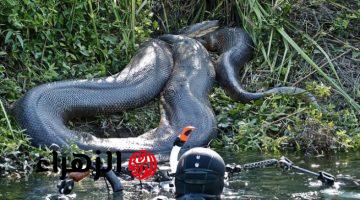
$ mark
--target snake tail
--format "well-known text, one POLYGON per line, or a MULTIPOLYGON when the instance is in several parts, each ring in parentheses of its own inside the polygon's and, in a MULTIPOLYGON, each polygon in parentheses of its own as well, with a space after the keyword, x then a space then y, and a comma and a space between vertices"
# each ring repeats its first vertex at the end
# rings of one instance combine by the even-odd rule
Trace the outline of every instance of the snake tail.
POLYGON ((245 66, 245 64, 251 60, 253 56, 254 44, 251 38, 247 32, 240 28, 223 28, 209 33, 199 38, 200 40, 209 51, 216 51, 221 54, 215 65, 216 73, 216 78, 227 93, 232 99, 245 103, 263 98, 270 95, 294 95, 299 96, 309 103, 314 105, 318 108, 320 108, 314 96, 309 92, 303 89, 295 87, 276 87, 263 92, 249 92, 245 90, 240 82, 240 75, 239 71, 245 66))

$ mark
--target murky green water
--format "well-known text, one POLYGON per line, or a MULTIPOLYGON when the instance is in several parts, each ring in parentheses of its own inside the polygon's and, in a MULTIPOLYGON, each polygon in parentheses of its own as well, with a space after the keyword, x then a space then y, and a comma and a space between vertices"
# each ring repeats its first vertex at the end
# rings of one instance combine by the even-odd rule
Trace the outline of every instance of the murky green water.
MULTIPOLYGON (((324 170, 334 175, 339 178, 334 187, 330 188, 324 188, 315 178, 292 171, 284 172, 277 168, 259 169, 241 173, 231 177, 228 181, 228 184, 224 190, 223 199, 360 199, 360 158, 360 151, 359 153, 339 154, 328 157, 318 157, 306 158, 292 154, 286 155, 290 160, 299 166, 307 168, 316 171, 324 170)), ((34 173, 27 180, 23 179, 15 182, 2 179, 0 183, 0 199, 58 199, 56 186, 58 181, 58 176, 49 176, 34 173)), ((142 191, 133 186, 139 182, 133 181, 123 182, 126 191, 121 195, 115 196, 107 191, 105 183, 101 180, 95 182, 89 178, 88 179, 76 185, 72 195, 68 196, 69 199, 150 199, 158 195, 164 195, 172 198, 171 193, 162 191, 159 193, 154 193, 142 191)), ((220 152, 226 162, 246 163, 270 158, 272 156, 265 156, 259 153, 250 153, 234 156, 230 153, 220 152)))

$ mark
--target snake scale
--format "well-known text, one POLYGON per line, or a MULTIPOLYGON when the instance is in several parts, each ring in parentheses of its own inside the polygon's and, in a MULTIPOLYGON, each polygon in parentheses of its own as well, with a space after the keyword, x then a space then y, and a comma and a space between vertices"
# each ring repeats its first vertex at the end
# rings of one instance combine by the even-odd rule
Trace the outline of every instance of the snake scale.
MULTIPOLYGON (((276 88, 260 93, 249 93, 240 86, 238 70, 251 59, 253 50, 252 40, 244 30, 239 28, 223 28, 198 37, 195 31, 212 28, 217 25, 217 21, 210 21, 194 25, 182 30, 178 35, 164 35, 143 44, 124 70, 117 74, 107 77, 94 79, 62 81, 40 85, 30 90, 19 100, 15 103, 14 110, 15 117, 30 137, 33 145, 38 146, 50 146, 55 143, 60 147, 68 147, 71 141, 84 150, 121 151, 127 158, 132 152, 144 149, 159 154, 170 151, 174 140, 184 126, 192 125, 197 128, 190 136, 187 147, 203 146, 217 136, 216 120, 208 98, 212 88, 215 77, 231 96, 236 100, 244 102, 262 98, 267 95, 277 93, 293 94, 304 93, 301 88, 284 87, 276 88), (116 113, 128 109, 139 107, 144 105, 156 97, 160 95, 160 109, 161 119, 158 127, 137 137, 121 138, 99 138, 88 133, 71 130, 66 125, 67 121, 74 117, 116 113), (221 56, 213 66, 208 51, 218 51, 221 56)), ((310 93, 306 93, 311 101, 315 103, 315 99, 310 93)))

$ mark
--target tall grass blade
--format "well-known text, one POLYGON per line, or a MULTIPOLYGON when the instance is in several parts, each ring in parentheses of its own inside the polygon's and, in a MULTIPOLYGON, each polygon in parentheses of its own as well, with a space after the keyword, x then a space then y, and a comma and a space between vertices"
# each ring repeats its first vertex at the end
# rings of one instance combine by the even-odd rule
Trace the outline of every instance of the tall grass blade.
POLYGON ((131 22, 132 38, 132 45, 135 46, 135 41, 136 37, 135 30, 136 20, 135 22, 136 6, 136 2, 137 1, 133 0, 131 2, 131 22))
POLYGON ((320 45, 307 34, 303 34, 306 38, 307 39, 313 43, 325 57, 326 58, 329 65, 336 78, 338 82, 342 87, 343 89, 343 86, 341 82, 337 72, 334 65, 333 64, 329 56, 320 45))
POLYGON ((334 80, 330 77, 313 61, 297 44, 285 31, 283 28, 277 28, 277 30, 292 47, 309 63, 312 67, 330 83, 345 99, 348 103, 354 107, 355 111, 359 113, 360 111, 360 105, 347 94, 334 80))
POLYGON ((91 0, 88 0, 88 4, 90 9, 90 17, 92 22, 94 33, 95 34, 97 47, 100 48, 100 46, 97 29, 95 18, 95 14, 93 9, 91 0))
POLYGON ((12 138, 15 139, 14 132, 14 131, 11 124, 8 116, 4 105, 1 99, 0 100, 0 107, 3 114, 5 118, 8 128, 12 135, 12 138))

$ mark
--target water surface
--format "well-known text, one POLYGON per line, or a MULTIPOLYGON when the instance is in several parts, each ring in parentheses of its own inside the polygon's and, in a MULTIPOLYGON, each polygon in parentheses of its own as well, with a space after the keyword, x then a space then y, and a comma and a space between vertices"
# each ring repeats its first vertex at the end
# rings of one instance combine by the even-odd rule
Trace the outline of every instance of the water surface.
MULTIPOLYGON (((334 187, 329 188, 323 186, 316 178, 292 171, 284 172, 276 167, 248 171, 237 174, 230 177, 224 190, 222 197, 224 199, 360 199, 360 158, 360 153, 337 154, 332 156, 305 157, 302 155, 288 154, 287 157, 297 165, 303 167, 316 171, 325 171, 335 175, 338 179, 334 187)), ((34 173, 27 178, 15 181, 11 181, 4 179, 0 179, 0 199, 55 199, 59 198, 56 186, 59 179, 59 175, 52 175, 48 176, 44 174, 34 173)), ((108 191, 105 183, 102 179, 95 182, 88 177, 86 180, 76 184, 72 194, 66 197, 60 196, 63 199, 150 199, 158 195, 163 195, 171 198, 173 193, 160 190, 155 190, 151 192, 134 187, 139 181, 124 181, 125 192, 121 195, 115 195, 108 191)), ((236 155, 225 151, 220 153, 228 164, 233 162, 241 164, 256 161, 275 157, 265 155, 258 153, 243 153, 236 155)))

